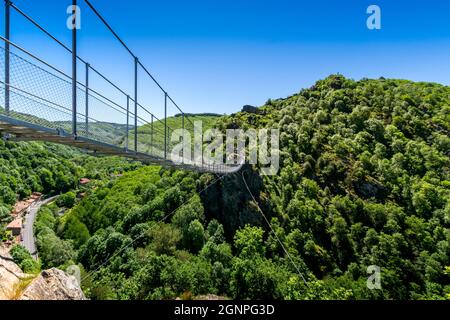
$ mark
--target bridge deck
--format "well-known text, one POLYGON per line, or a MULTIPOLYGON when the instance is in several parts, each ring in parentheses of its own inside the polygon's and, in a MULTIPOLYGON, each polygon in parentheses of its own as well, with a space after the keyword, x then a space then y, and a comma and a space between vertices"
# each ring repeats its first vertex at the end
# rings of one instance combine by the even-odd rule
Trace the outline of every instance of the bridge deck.
POLYGON ((194 171, 203 172, 213 172, 219 174, 225 174, 238 171, 242 165, 217 165, 213 166, 207 165, 200 166, 196 165, 175 163, 170 160, 149 155, 144 153, 136 152, 105 143, 93 140, 83 137, 74 138, 72 135, 61 133, 56 130, 30 123, 3 115, 0 115, 0 133, 7 136, 12 135, 14 137, 8 137, 9 140, 24 141, 40 141, 56 143, 74 147, 90 151, 95 155, 114 156, 124 157, 150 164, 173 167, 194 171))

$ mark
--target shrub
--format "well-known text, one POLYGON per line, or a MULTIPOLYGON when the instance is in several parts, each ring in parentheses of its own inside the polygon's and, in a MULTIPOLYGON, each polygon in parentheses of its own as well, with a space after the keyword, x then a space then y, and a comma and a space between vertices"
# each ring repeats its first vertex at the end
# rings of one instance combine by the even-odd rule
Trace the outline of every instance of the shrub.
POLYGON ((60 207, 72 208, 74 206, 76 199, 76 194, 73 192, 67 192, 59 197, 57 201, 57 205, 60 207))
POLYGON ((10 252, 10 253, 13 258, 15 263, 26 273, 36 273, 40 271, 40 266, 38 262, 39 261, 34 260, 31 255, 24 247, 19 245, 14 245, 10 252))

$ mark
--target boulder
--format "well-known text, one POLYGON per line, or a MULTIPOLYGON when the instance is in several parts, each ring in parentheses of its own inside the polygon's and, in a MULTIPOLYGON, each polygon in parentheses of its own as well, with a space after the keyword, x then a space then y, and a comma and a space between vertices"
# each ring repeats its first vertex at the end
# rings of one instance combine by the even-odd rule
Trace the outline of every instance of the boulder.
POLYGON ((242 109, 242 112, 253 113, 253 114, 257 114, 259 113, 259 109, 257 107, 249 105, 244 105, 242 109))
POLYGON ((0 300, 7 300, 11 298, 14 294, 15 289, 19 284, 21 279, 22 279, 26 276, 18 266, 14 262, 8 251, 8 249, 0 245, 0 300))
POLYGON ((0 300, 9 300, 13 299, 26 300, 87 300, 77 280, 74 276, 67 275, 64 271, 54 268, 42 271, 37 277, 23 273, 19 266, 16 264, 9 253, 9 248, 5 247, 0 244, 0 300))
POLYGON ((28 285, 22 293, 19 299, 22 300, 86 300, 86 298, 80 287, 76 278, 72 276, 68 276, 64 271, 55 268, 44 271, 28 285))

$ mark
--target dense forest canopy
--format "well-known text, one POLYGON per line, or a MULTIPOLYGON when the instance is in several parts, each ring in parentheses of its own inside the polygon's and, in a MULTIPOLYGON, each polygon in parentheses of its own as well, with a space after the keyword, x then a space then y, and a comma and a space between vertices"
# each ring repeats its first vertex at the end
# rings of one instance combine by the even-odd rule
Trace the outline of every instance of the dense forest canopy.
POLYGON ((106 168, 89 157, 53 151, 39 144, 2 144, 2 188, 8 188, 9 196, 0 200, 9 206, 23 187, 28 193, 26 179, 36 179, 36 190, 65 192, 73 188, 74 180, 86 174, 97 181, 83 199, 72 203, 70 194, 65 200, 41 210, 35 228, 43 267, 62 266, 77 263, 83 268, 83 287, 91 299, 134 299, 189 298, 206 294, 215 294, 232 298, 257 299, 443 299, 450 295, 450 88, 437 84, 383 79, 354 81, 339 75, 333 75, 286 99, 270 100, 256 112, 243 112, 215 119, 215 126, 223 130, 229 128, 280 128, 281 169, 276 176, 259 176, 257 168, 245 167, 243 173, 255 200, 247 190, 240 173, 219 178, 214 175, 146 167, 120 160, 103 160, 106 168), (367 269, 371 264, 381 267, 381 290, 369 290, 366 285, 367 269), (122 177, 110 178, 115 166, 121 167, 122 177), (260 210, 271 220, 272 230, 265 223, 260 210), (17 149, 31 156, 13 157, 17 149), (48 182, 46 169, 52 174, 52 184, 48 182), (9 174, 11 166, 17 173, 9 174))

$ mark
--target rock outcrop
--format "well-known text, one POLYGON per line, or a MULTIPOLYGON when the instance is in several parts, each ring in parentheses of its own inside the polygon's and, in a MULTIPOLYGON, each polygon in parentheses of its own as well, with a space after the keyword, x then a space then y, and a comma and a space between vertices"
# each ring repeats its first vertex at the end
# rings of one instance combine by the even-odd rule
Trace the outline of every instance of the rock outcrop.
POLYGON ((258 108, 254 106, 248 105, 244 105, 242 108, 242 112, 252 113, 254 114, 258 114, 260 112, 258 108))
POLYGON ((21 269, 15 264, 11 256, 6 248, 0 245, 0 300, 8 300, 12 299, 27 300, 87 300, 81 289, 77 280, 74 276, 67 275, 64 271, 54 268, 42 271, 37 277, 23 273, 21 269))
POLYGON ((22 293, 19 299, 22 300, 87 300, 79 285, 75 277, 69 276, 61 270, 54 268, 44 271, 28 285, 22 293))
POLYGON ((14 262, 7 249, 0 245, 0 300, 7 300, 11 298, 14 294, 15 289, 19 284, 21 280, 26 277, 26 276, 18 266, 14 262))

